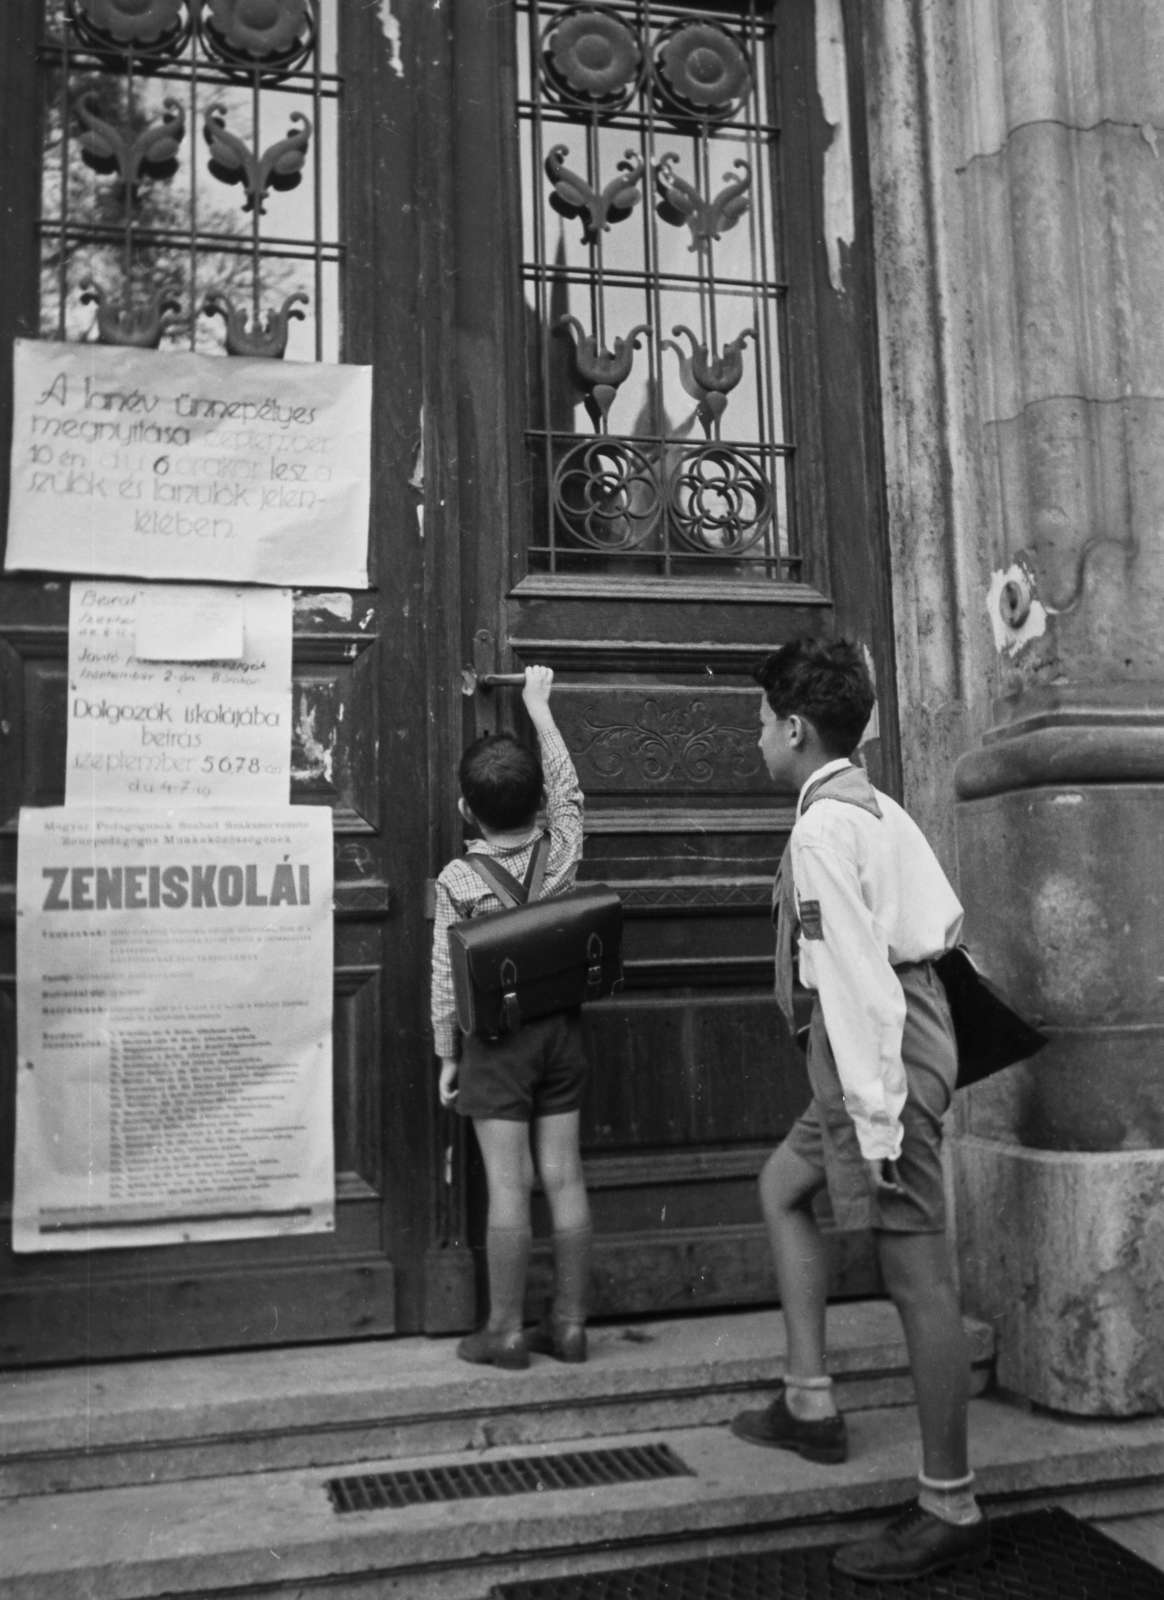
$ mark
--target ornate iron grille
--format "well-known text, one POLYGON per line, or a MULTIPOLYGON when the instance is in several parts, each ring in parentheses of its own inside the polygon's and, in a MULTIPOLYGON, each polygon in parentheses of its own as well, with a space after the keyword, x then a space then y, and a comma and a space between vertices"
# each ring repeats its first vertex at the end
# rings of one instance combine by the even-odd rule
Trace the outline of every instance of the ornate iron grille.
POLYGON ((338 360, 341 261, 335 157, 340 80, 335 70, 335 0, 46 0, 41 54, 46 88, 44 159, 41 201, 41 323, 43 336, 257 356, 338 360))
POLYGON ((666 576, 737 573, 793 582, 802 574, 790 516, 792 446, 786 439, 783 373, 785 285, 779 281, 776 200, 775 28, 771 6, 749 0, 715 11, 641 0, 584 4, 518 0, 518 111, 522 161, 523 249, 533 519, 529 562, 533 571, 627 571, 666 576))

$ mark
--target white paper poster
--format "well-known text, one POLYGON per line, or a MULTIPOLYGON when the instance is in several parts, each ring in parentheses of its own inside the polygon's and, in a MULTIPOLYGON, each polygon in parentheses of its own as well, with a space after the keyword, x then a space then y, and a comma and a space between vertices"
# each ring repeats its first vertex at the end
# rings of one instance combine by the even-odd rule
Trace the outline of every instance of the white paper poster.
POLYGON ((170 816, 48 808, 21 812, 17 883, 17 1123, 13 1247, 18 1252, 77 1250, 325 1231, 334 1228, 334 1158, 332 1128, 332 842, 329 810, 288 806, 268 814, 180 812, 170 816))
POLYGON ((287 806, 290 786, 292 597, 287 589, 237 589, 74 581, 70 595, 66 778, 65 805, 154 809, 199 806, 287 806), (233 659, 205 658, 208 647, 225 649, 233 659))
POLYGON ((15 398, 7 568, 283 585, 367 587, 371 404, 371 367, 216 357, 91 344, 15 340, 15 398))

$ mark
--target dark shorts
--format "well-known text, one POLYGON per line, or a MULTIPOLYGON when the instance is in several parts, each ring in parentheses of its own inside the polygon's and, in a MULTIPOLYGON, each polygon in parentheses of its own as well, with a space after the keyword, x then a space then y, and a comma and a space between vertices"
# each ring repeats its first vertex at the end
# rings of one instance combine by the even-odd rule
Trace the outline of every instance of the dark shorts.
POLYGON ((524 1023, 518 1030, 489 1043, 475 1036, 464 1037, 456 1105, 458 1113, 469 1118, 523 1121, 575 1111, 581 1106, 588 1067, 582 1047, 580 1010, 576 1008, 524 1023))
POLYGON ((819 1170, 828 1191, 836 1226, 842 1230, 872 1229, 908 1233, 944 1232, 946 1227, 946 1206, 941 1154, 943 1117, 950 1103, 957 1074, 957 1053, 945 990, 931 963, 907 967, 898 972, 907 1003, 902 1049, 907 1085, 907 1099, 901 1114, 903 1141, 897 1168, 904 1194, 873 1197, 867 1184, 855 1127, 847 1111, 819 1002, 814 1009, 809 1037, 808 1072, 814 1096, 807 1112, 793 1126, 784 1143, 793 1153, 819 1170))

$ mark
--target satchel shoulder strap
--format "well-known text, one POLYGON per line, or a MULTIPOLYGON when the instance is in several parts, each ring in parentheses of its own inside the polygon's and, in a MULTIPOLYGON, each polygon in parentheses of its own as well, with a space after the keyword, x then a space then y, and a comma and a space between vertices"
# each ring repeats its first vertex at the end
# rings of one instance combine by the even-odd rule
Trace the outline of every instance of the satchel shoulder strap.
POLYGON ((538 898, 544 880, 550 842, 549 833, 543 833, 534 848, 523 880, 519 882, 493 858, 470 852, 466 857, 466 862, 498 896, 507 907, 518 907, 538 898))

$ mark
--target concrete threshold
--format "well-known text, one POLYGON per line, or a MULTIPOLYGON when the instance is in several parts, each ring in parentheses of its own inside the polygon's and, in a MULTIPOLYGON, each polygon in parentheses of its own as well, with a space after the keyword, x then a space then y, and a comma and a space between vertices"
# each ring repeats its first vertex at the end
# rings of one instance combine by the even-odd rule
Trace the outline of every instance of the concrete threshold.
MULTIPOLYGON (((389 1595, 418 1600, 482 1600, 493 1583, 745 1549, 824 1543, 855 1536, 916 1492, 917 1434, 912 1410, 895 1407, 851 1415, 851 1459, 841 1467, 823 1467, 737 1441, 724 1426, 657 1432, 651 1438, 668 1444, 691 1469, 691 1476, 642 1484, 556 1491, 338 1515, 328 1500, 325 1471, 300 1470, 9 1500, 0 1506, 0 1592, 9 1600, 120 1600, 265 1597, 269 1600, 380 1600, 389 1595)), ((989 1398, 972 1402, 972 1456, 982 1494, 992 1515, 1054 1502, 1089 1518, 1164 1510, 1164 1418, 1123 1422, 1064 1422, 989 1398)), ((452 1456, 362 1465, 360 1469, 451 1464, 452 1456)), ((553 1452, 546 1445, 479 1452, 474 1459, 553 1452)), ((642 1434, 601 1440, 606 1445, 642 1442, 642 1434)))
MULTIPOLYGON (((722 1423, 753 1399, 759 1404, 784 1370, 785 1336, 780 1312, 771 1309, 593 1329, 589 1363, 569 1367, 540 1356, 520 1375, 464 1365, 455 1358, 455 1340, 415 1338, 183 1358, 169 1358, 0 1374, 0 1497, 291 1468, 722 1423)), ((840 1404, 846 1410, 911 1404, 913 1394, 901 1325, 889 1302, 871 1301, 829 1307, 830 1360, 840 1404)), ((975 1392, 987 1387, 993 1353, 992 1333, 982 1324, 968 1323, 975 1360, 975 1392)))

